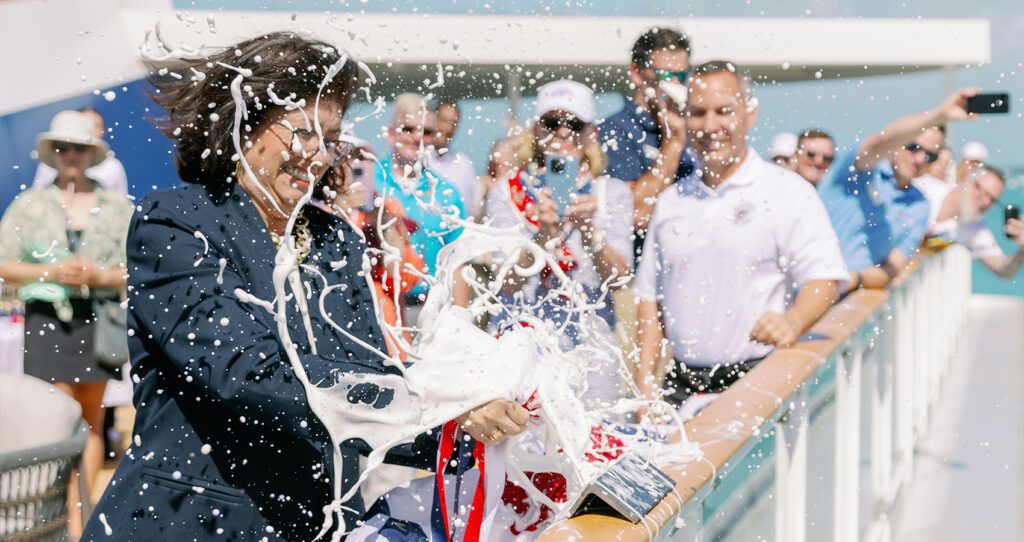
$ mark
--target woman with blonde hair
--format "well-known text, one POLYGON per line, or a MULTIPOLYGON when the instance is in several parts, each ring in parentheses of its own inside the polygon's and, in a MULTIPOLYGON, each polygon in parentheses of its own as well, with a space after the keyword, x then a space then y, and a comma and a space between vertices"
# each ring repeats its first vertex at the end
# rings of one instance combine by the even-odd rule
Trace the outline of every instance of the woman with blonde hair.
MULTIPOLYGON (((620 286, 632 265, 632 195, 627 185, 620 180, 602 175, 607 162, 597 138, 596 107, 592 90, 579 82, 560 79, 539 88, 535 109, 536 119, 531 128, 525 131, 516 148, 516 157, 522 165, 510 178, 497 181, 489 192, 486 205, 487 215, 493 226, 519 228, 524 235, 551 251, 562 271, 583 288, 589 302, 595 304, 596 314, 610 337, 615 315, 607 292, 620 286)), ((526 278, 510 272, 502 289, 503 299, 512 314, 503 321, 492 321, 492 328, 499 328, 514 319, 517 311, 530 311, 543 319, 560 324, 567 319, 574 320, 579 316, 566 312, 564 297, 548 294, 556 285, 554 270, 546 269, 540 275, 526 278)), ((564 347, 569 348, 578 343, 579 330, 575 322, 566 328, 564 347)), ((524 255, 519 263, 525 268, 533 265, 532 256, 524 255)), ((591 385, 591 390, 607 399, 611 392, 608 386, 601 392, 591 385)), ((612 376, 604 379, 606 384, 612 381, 612 376)))

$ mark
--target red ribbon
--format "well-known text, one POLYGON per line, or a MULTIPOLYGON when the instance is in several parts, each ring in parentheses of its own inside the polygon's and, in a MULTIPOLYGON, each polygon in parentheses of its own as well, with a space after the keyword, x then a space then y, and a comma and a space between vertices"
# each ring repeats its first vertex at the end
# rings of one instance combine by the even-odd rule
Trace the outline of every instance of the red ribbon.
MULTIPOLYGON (((442 425, 442 431, 435 477, 440 511, 443 521, 445 540, 451 542, 452 539, 448 516, 444 475, 445 468, 451 460, 455 450, 458 436, 458 424, 456 420, 452 420, 442 425)), ((486 480, 485 448, 482 443, 476 441, 473 454, 479 470, 479 475, 463 540, 465 542, 479 542, 483 519, 483 513, 485 508, 486 480)))

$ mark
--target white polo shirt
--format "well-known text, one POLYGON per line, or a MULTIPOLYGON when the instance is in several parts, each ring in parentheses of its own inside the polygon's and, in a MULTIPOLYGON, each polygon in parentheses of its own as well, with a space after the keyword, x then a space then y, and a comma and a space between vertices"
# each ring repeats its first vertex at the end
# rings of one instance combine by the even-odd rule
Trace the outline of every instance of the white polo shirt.
POLYGON ((923 193, 931 206, 929 217, 929 235, 940 236, 965 246, 969 249, 974 259, 1004 255, 992 230, 980 219, 962 221, 956 218, 950 218, 940 222, 936 221, 945 199, 956 189, 955 185, 929 175, 925 175, 913 180, 913 185, 923 193))
POLYGON ((783 313, 796 291, 811 279, 838 280, 842 287, 849 279, 836 235, 815 188, 793 172, 765 161, 748 147, 747 157, 736 172, 716 189, 706 186, 697 174, 681 180, 661 193, 651 220, 634 286, 638 299, 655 301, 660 305, 663 326, 675 358, 689 366, 706 367, 766 356, 773 347, 750 341, 748 337, 758 317, 769 311, 783 313))
POLYGON ((955 189, 956 185, 926 174, 913 180, 912 185, 923 193, 929 204, 929 211, 928 226, 930 230, 936 225, 937 219, 943 204, 948 195, 955 189))
POLYGON ((963 245, 969 249, 973 259, 980 259, 990 257, 998 257, 1004 254, 992 230, 980 219, 962 222, 953 218, 934 224, 931 231, 933 235, 941 236, 963 245))

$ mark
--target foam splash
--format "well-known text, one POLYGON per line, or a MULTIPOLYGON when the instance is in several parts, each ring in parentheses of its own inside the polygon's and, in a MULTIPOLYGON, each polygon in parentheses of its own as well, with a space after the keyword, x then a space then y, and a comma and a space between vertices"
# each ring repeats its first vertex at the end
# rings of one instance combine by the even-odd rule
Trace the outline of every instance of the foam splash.
MULTIPOLYGON (((532 499, 564 515, 564 505, 553 502, 525 475, 526 471, 559 472, 566 476, 570 499, 604 468, 600 453, 590 437, 591 429, 634 410, 644 402, 627 398, 595 409, 579 400, 587 375, 612 363, 617 375, 632 385, 617 345, 590 328, 613 280, 602 285, 602 298, 589 303, 582 287, 564 273, 547 249, 523 238, 516 229, 501 229, 463 219, 437 204, 435 179, 425 197, 416 202, 425 210, 439 214, 450 227, 464 229, 460 239, 441 250, 435 277, 422 277, 431 287, 417 327, 406 328, 400 320, 392 326, 376 313, 382 331, 408 353, 408 365, 369 344, 332 320, 325 310, 325 298, 344 285, 331 283, 313 267, 296 264, 297 248, 292 234, 300 210, 311 202, 316 183, 309 166, 310 185, 290 213, 285 213, 256 177, 241 148, 241 124, 249 116, 241 85, 251 70, 224 65, 238 73, 229 85, 235 106, 232 140, 243 172, 281 215, 288 218, 275 258, 272 279, 275 298, 264 301, 242 290, 234 290, 235 297, 271 313, 289 363, 303 386, 311 409, 329 433, 333 451, 333 501, 325 507, 319 540, 334 528, 333 542, 346 534, 342 503, 354 496, 363 482, 382 462, 387 451, 476 407, 498 398, 523 403, 531 396, 536 397, 538 421, 523 434, 488 449, 488 463, 502 465, 501 469, 490 469, 488 487, 503 483, 505 474, 526 490, 532 499), (286 323, 289 310, 300 313, 312 348, 316 351, 309 313, 311 304, 334 329, 399 371, 400 375, 340 374, 328 388, 310 382, 286 323), (557 285, 531 307, 508 308, 501 302, 499 287, 511 272, 525 278, 539 274, 547 267, 554 273, 557 285), (580 319, 580 345, 565 352, 558 344, 570 318, 556 325, 531 315, 529 310, 555 298, 567 299, 568 313, 580 319), (358 481, 342 495, 340 442, 356 438, 364 440, 373 450, 358 481), (475 327, 472 322, 484 313, 513 315, 530 326, 517 325, 497 339, 475 327), (467 262, 493 252, 503 256, 494 281, 488 286, 464 269, 467 262), (392 395, 386 409, 349 399, 350 390, 368 384, 392 395), (478 294, 467 308, 452 306, 452 290, 460 277, 478 294), (315 305, 302 285, 302 268, 324 282, 315 305), (517 263, 521 254, 532 254, 534 264, 524 268, 517 263), (415 338, 410 344, 403 337, 407 329, 415 338)), ((372 283, 371 260, 379 257, 390 271, 397 306, 400 276, 401 250, 388 244, 384 232, 393 222, 380 225, 381 248, 367 250, 360 261, 367 287, 377 307, 376 290, 372 283)), ((682 436, 682 443, 668 444, 651 438, 632 443, 637 452, 658 465, 698 455, 682 436)), ((156 28, 156 42, 165 52, 154 52, 148 32, 142 54, 150 61, 202 57, 198 50, 183 45, 170 50, 156 28)), ((305 101, 277 95, 270 89, 267 96, 274 105, 302 111, 305 101)), ((319 104, 321 91, 350 59, 344 53, 338 63, 326 68, 315 103, 319 104)), ((306 128, 317 132, 321 152, 325 152, 317 106, 312 119, 305 115, 306 128)), ((421 176, 426 149, 420 148, 421 157, 408 173, 421 176)), ((492 511, 501 491, 488 491, 487 508, 492 511)), ((369 68, 359 62, 370 83, 377 80, 369 68)), ((372 100, 367 86, 366 97, 383 110, 383 97, 372 100)), ((444 71, 439 64, 436 86, 443 85, 444 71)), ((677 416, 669 426, 677 430, 682 427, 677 416)), ((196 71, 193 77, 201 81, 205 76, 196 71)))

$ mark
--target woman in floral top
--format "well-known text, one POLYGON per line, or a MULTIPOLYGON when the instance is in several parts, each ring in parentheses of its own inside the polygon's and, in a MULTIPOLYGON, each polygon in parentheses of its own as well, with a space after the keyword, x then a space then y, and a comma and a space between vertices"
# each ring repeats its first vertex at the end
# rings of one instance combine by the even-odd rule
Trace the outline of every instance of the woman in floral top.
POLYGON ((59 174, 54 184, 24 191, 7 208, 0 223, 0 280, 17 285, 26 308, 25 339, 25 373, 50 382, 73 397, 82 405, 82 415, 91 428, 83 458, 86 478, 91 482, 101 466, 103 452, 101 403, 106 383, 117 372, 105 369, 98 363, 94 350, 94 328, 93 299, 116 299, 125 285, 125 242, 133 205, 123 196, 105 189, 84 175, 85 169, 103 161, 108 155, 107 145, 93 136, 92 120, 78 111, 64 111, 54 116, 50 131, 38 136, 38 160, 55 168, 59 174))

